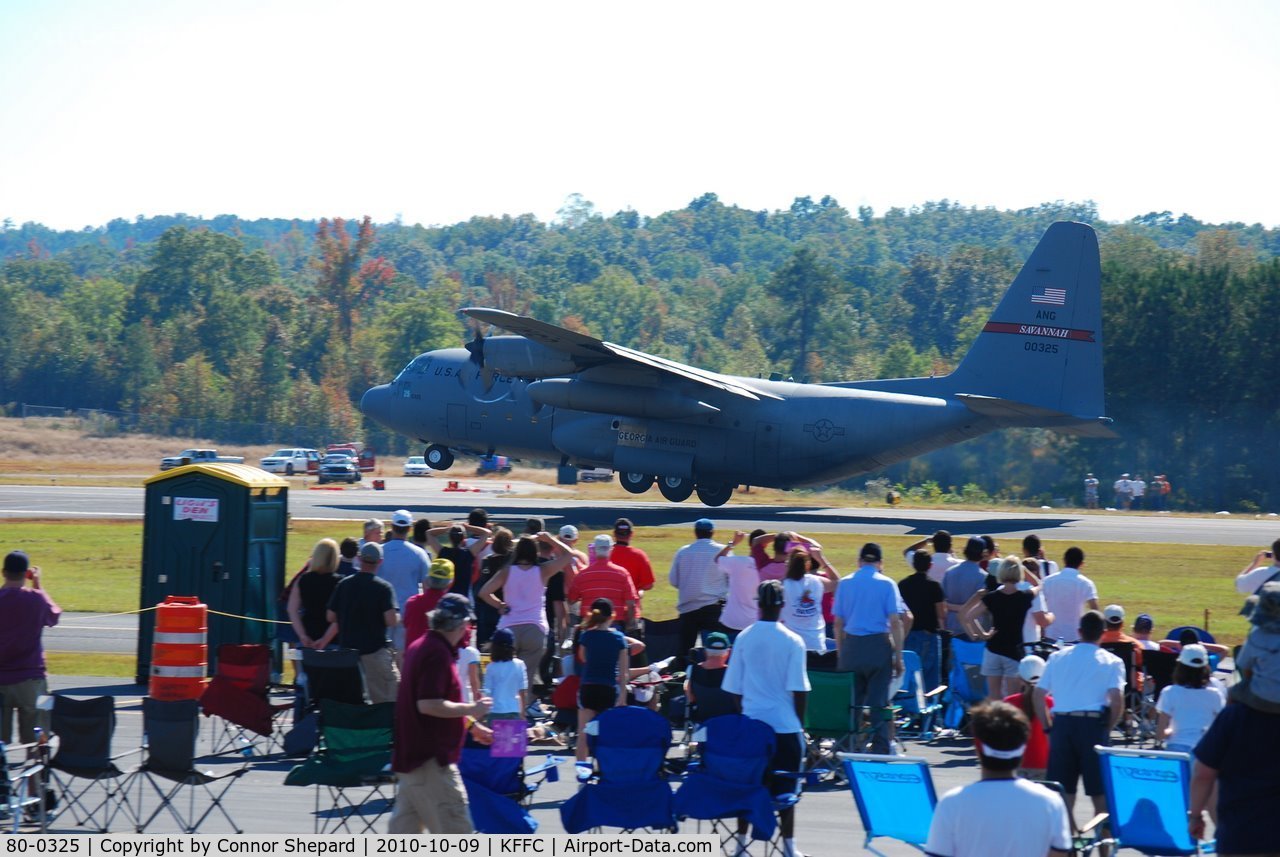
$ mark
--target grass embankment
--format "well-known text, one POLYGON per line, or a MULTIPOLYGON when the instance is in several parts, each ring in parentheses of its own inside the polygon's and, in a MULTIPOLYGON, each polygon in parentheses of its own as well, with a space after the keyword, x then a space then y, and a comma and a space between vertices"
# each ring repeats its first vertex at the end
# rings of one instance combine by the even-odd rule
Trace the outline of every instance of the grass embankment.
MULTIPOLYGON (((1218 546, 1092 542, 1080 542, 1088 557, 1084 572, 1097 583, 1102 604, 1123 604, 1131 617, 1142 611, 1154 615, 1157 633, 1182 624, 1204 625, 1206 609, 1210 611, 1210 628, 1222 643, 1240 643, 1248 627, 1236 615, 1242 600, 1235 592, 1231 580, 1249 558, 1248 548, 1218 546)), ((142 522, 0 521, 0 542, 6 549, 23 548, 41 566, 46 588, 65 610, 109 613, 138 609, 142 522)), ((665 579, 674 552, 691 539, 691 533, 675 528, 638 529, 634 544, 649 553, 658 579, 657 587, 645 597, 645 614, 656 619, 674 617, 675 593, 665 579)), ((874 537, 858 534, 820 534, 830 560, 842 572, 853 570, 858 549, 868 540, 878 541, 886 551, 888 573, 896 579, 909 573, 898 553, 915 539, 903 536, 874 537)), ((358 535, 358 522, 296 521, 289 534, 286 567, 289 574, 301 567, 318 538, 358 535)), ((50 653, 50 669, 57 674, 132 676, 133 658, 127 655, 50 653)), ((1045 541, 1047 554, 1060 560, 1067 541, 1045 541)), ((583 530, 584 544, 596 533, 583 530)))

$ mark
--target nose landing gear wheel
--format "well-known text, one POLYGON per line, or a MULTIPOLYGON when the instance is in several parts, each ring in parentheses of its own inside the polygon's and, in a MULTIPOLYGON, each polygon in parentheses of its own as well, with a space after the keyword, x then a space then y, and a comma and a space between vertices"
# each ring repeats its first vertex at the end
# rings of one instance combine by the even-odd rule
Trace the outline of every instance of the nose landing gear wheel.
POLYGON ((677 503, 685 501, 693 492, 694 486, 692 479, 679 477, 662 477, 658 482, 659 490, 668 501, 677 503))
POLYGON ((698 484, 696 488, 698 498, 705 506, 716 507, 724 505, 732 496, 735 486, 721 483, 714 483, 710 484, 698 484))
POLYGON ((454 462, 454 457, 451 451, 446 447, 434 444, 427 447, 424 451, 424 458, 429 467, 435 470, 448 470, 454 462))
POLYGON ((621 485, 627 492, 635 494, 641 494, 647 492, 656 479, 652 474, 646 474, 630 472, 621 472, 619 475, 619 481, 621 485))

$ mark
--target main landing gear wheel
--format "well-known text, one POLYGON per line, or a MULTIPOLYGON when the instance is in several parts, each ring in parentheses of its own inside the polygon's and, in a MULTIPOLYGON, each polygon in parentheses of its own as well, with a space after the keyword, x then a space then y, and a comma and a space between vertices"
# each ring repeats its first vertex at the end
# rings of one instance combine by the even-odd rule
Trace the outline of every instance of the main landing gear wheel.
POLYGON ((454 457, 451 451, 446 447, 434 444, 427 447, 424 451, 424 457, 426 462, 432 469, 441 471, 448 470, 454 462, 454 457))
POLYGON ((641 494, 646 492, 653 484, 655 480, 654 476, 650 474, 637 473, 631 472, 623 472, 619 474, 619 480, 621 485, 627 492, 635 494, 641 494))
POLYGON ((693 479, 678 477, 662 477, 658 482, 659 490, 668 501, 677 503, 682 502, 690 497, 694 489, 693 479))
POLYGON ((697 497, 705 506, 716 507, 724 505, 732 496, 735 486, 721 483, 703 484, 699 483, 696 488, 697 497))

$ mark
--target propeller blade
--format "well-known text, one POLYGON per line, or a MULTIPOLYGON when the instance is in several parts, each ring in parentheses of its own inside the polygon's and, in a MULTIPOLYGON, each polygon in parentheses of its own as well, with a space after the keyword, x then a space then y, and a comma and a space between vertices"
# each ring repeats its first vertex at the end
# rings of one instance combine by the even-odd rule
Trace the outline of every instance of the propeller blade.
POLYGON ((483 368, 484 366, 484 338, 478 326, 475 326, 473 339, 465 344, 465 348, 470 354, 470 361, 483 368))

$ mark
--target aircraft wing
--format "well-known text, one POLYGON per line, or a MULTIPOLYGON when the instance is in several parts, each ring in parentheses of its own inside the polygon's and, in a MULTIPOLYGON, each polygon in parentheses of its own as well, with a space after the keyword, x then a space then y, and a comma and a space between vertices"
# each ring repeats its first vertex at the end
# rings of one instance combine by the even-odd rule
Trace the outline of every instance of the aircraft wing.
POLYGON ((604 341, 535 319, 495 309, 481 308, 466 308, 462 311, 471 317, 524 337, 568 356, 584 369, 611 365, 641 367, 752 400, 764 398, 781 399, 776 395, 755 390, 719 374, 604 341))

